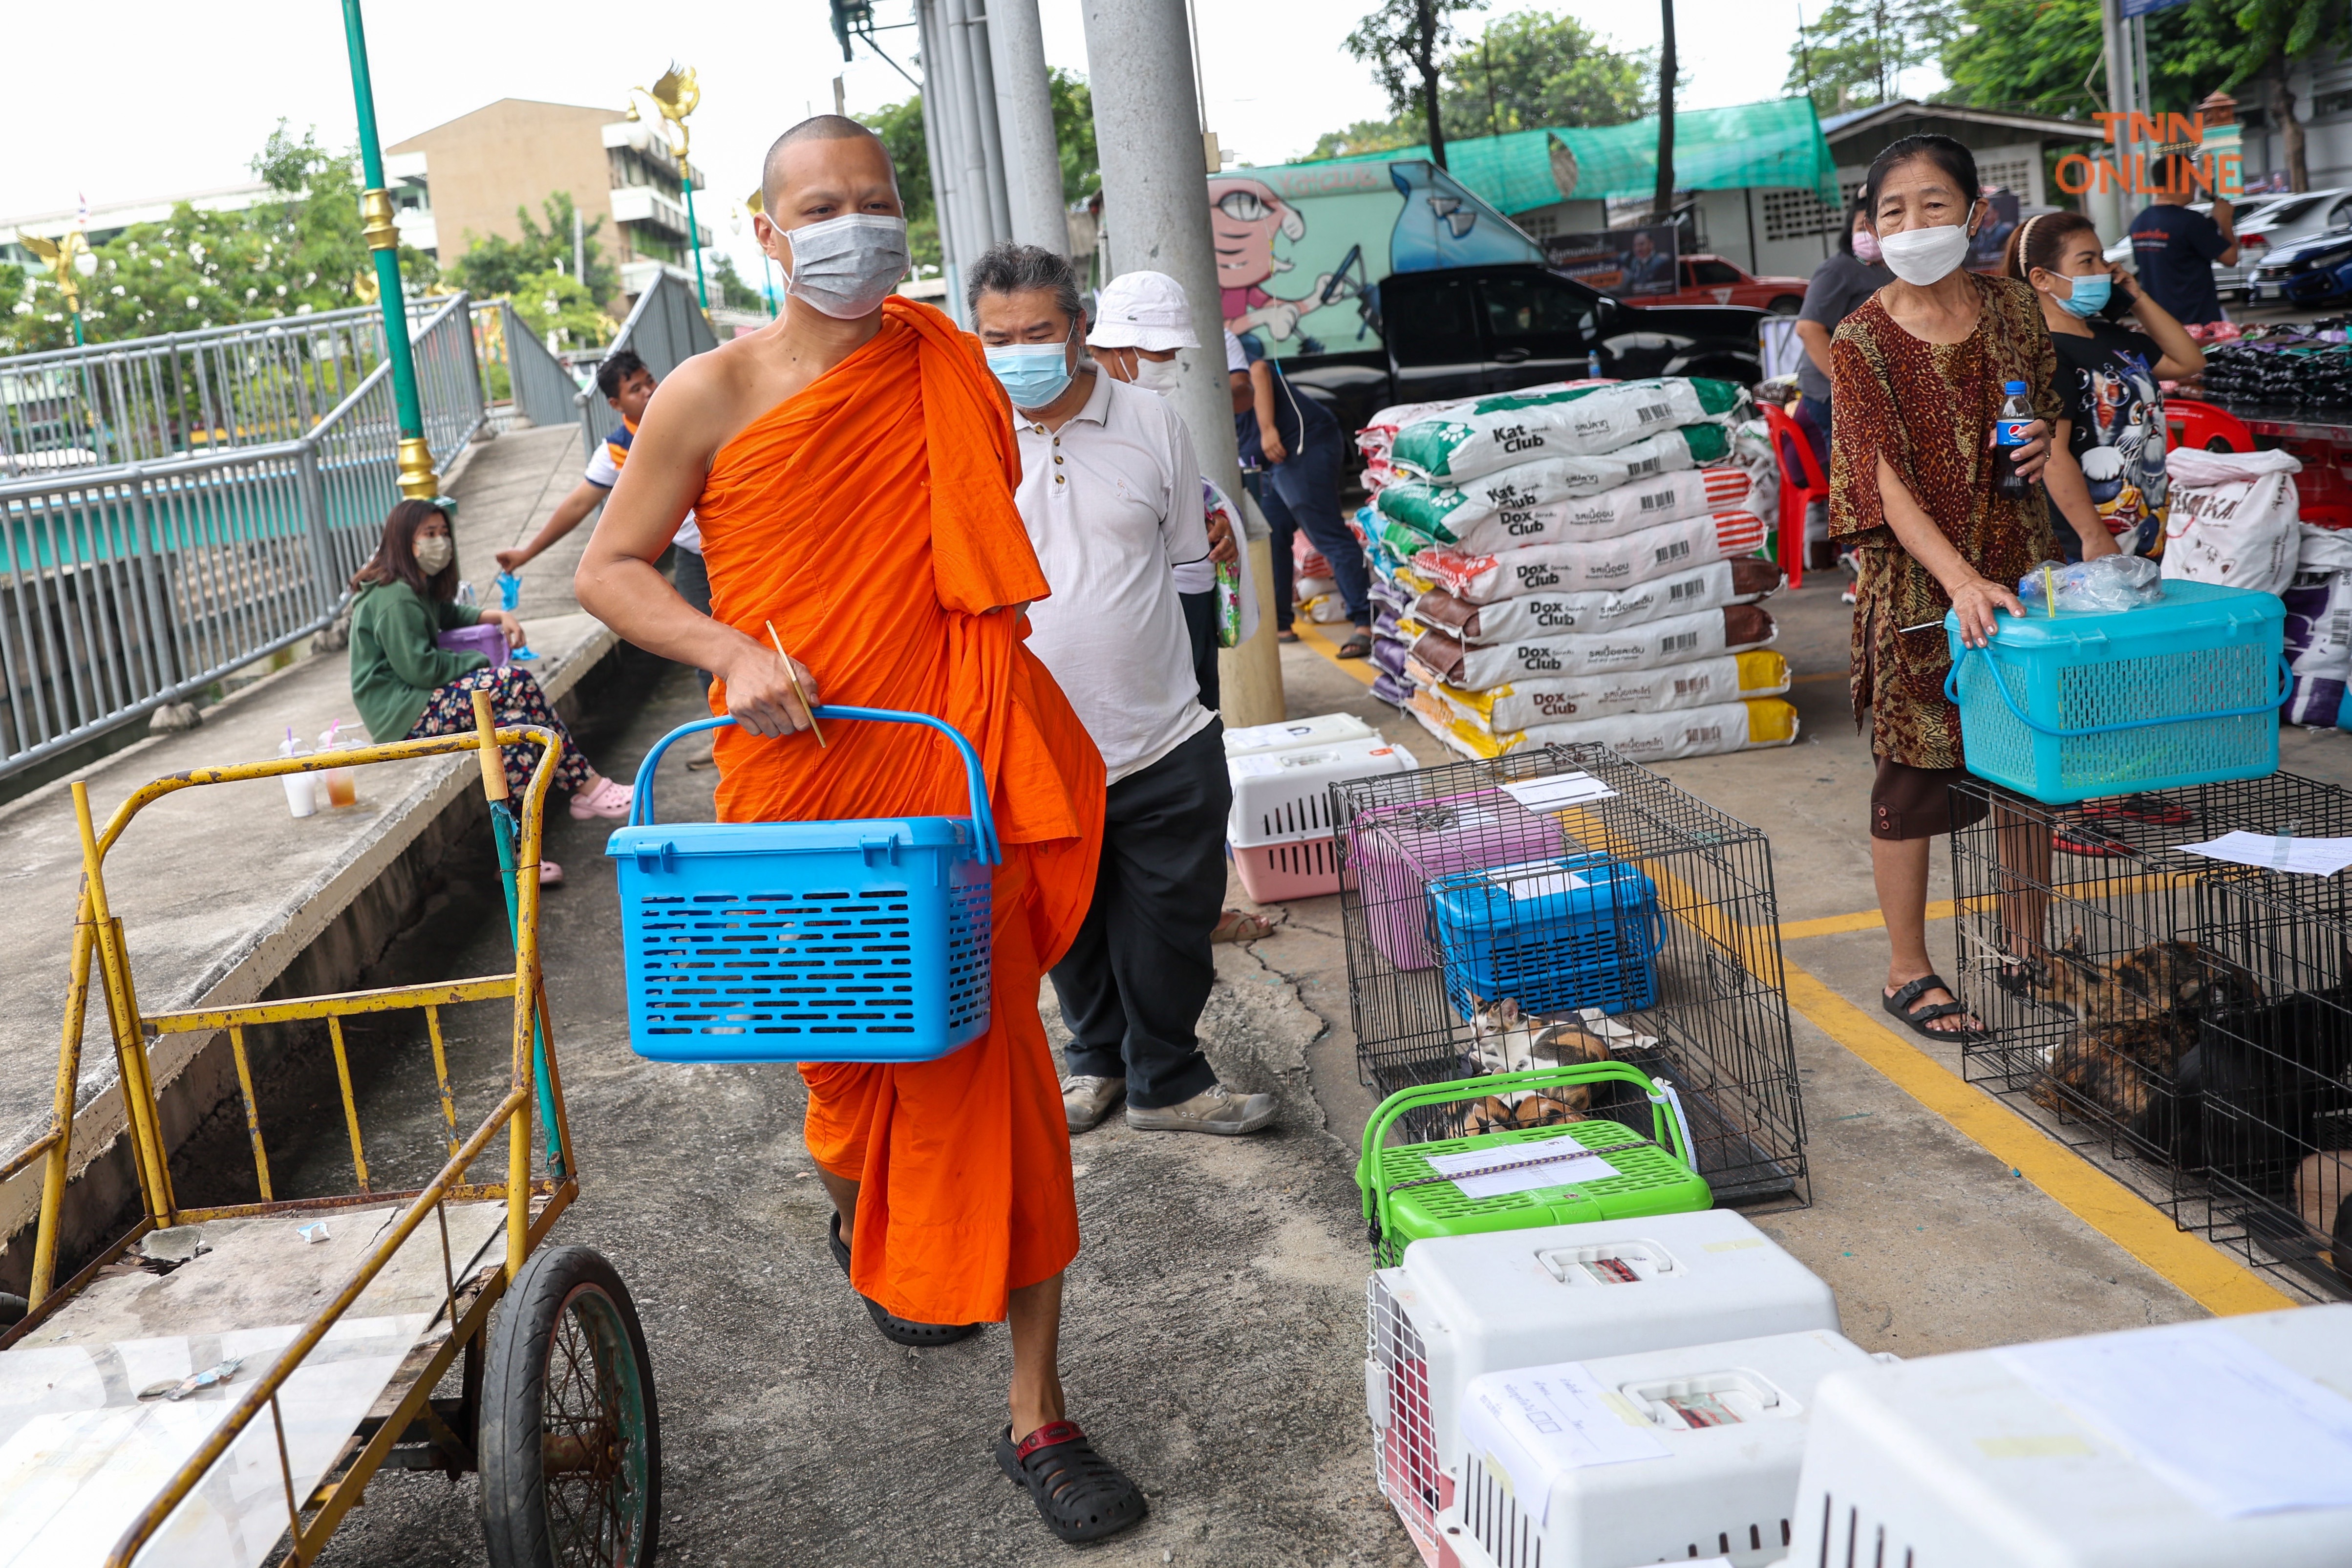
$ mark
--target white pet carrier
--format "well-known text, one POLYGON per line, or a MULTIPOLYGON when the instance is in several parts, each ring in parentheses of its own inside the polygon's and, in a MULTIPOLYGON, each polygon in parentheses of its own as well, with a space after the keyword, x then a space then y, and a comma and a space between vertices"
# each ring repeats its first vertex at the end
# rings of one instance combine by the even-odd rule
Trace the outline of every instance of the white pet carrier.
POLYGON ((1412 770, 1417 765, 1406 750, 1376 735, 1227 758, 1233 797, 1227 835, 1242 880, 1251 898, 1262 902, 1338 893, 1341 880, 1330 812, 1330 786, 1333 783, 1412 770))
POLYGON ((1331 713, 1255 726, 1226 729, 1223 732, 1224 752, 1228 758, 1314 745, 1328 745, 1346 741, 1374 739, 1378 732, 1362 720, 1346 713, 1331 713))
POLYGON ((1484 1373, 1838 1326, 1829 1287, 1735 1212, 1711 1211, 1415 1241, 1399 1267, 1376 1272, 1368 1283, 1367 1397, 1380 1483, 1429 1562, 1438 1563, 1436 1517, 1453 1503, 1461 1476, 1459 1418, 1465 1385, 1484 1373))
POLYGON ((1437 1521, 1442 1545, 1465 1568, 1624 1568, 1666 1561, 1726 1558, 1737 1568, 1761 1568, 1787 1553, 1811 1403, 1822 1377, 1868 1367, 1874 1358, 1832 1331, 1818 1330, 1485 1374, 1467 1385, 1462 1478, 1454 1503, 1437 1521), (1581 1416, 1586 1426, 1562 1426, 1564 1416, 1581 1416))
POLYGON ((2032 1345, 1930 1357, 1832 1379, 1819 1389, 1799 1494, 1790 1563, 1907 1565, 1916 1568, 2337 1568, 2352 1561, 2352 1304, 2206 1321, 2032 1345))

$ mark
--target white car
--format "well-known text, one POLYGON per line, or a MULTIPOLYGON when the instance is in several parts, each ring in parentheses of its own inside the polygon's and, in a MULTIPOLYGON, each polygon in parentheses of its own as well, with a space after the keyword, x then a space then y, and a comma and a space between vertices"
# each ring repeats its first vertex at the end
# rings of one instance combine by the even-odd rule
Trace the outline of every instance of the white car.
MULTIPOLYGON (((2225 299, 2243 298, 2253 270, 2270 248, 2289 244, 2352 223, 2352 186, 2309 192, 2253 196, 2236 205, 2232 225, 2241 249, 2237 266, 2212 265, 2217 291, 2225 299)), ((2128 233, 2105 250, 2105 259, 2136 268, 2128 233)), ((2210 202, 2190 204, 2190 211, 2210 215, 2210 202)))

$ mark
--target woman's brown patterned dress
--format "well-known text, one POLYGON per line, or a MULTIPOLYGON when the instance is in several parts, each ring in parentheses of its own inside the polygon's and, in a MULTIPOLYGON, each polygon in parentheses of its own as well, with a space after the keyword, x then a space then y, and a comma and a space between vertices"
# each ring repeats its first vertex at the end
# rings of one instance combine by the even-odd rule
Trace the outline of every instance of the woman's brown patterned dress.
POLYGON ((1838 326, 1832 342, 1832 537, 1853 542, 1861 564, 1853 633, 1851 686, 1857 725, 1871 713, 1873 753, 1920 769, 1948 769, 1963 765, 1958 715, 1941 689, 1950 663, 1941 621, 1951 602, 1935 576, 1901 547, 1884 520, 1876 463, 1882 455, 1966 562, 1988 580, 2009 587, 2055 551, 2044 491, 2037 483, 2024 500, 2003 500, 1994 493, 1994 455, 1988 443, 2009 379, 2024 381, 2036 413, 2054 424, 2062 410, 2054 387, 2054 351, 2032 289, 2021 281, 1969 274, 1982 299, 1979 322, 1966 341, 1931 345, 1895 324, 1877 295, 1838 326), (1929 621, 1933 628, 1906 633, 1899 629, 1929 621))

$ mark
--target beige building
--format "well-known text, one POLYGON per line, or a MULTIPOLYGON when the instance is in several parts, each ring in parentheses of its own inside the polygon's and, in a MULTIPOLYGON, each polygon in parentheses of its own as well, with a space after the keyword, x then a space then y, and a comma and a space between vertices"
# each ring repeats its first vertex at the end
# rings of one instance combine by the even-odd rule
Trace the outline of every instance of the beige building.
MULTIPOLYGON (((539 219, 546 197, 568 191, 584 224, 604 220, 597 242, 620 268, 624 296, 634 300, 664 269, 692 284, 693 258, 679 164, 658 129, 628 120, 625 110, 504 99, 397 143, 386 149, 386 171, 404 240, 447 266, 464 253, 468 237, 519 239, 518 206, 539 219)), ((712 233, 706 222, 696 225, 699 245, 709 247, 712 233)), ((692 171, 698 194, 705 181, 698 166, 692 171)))

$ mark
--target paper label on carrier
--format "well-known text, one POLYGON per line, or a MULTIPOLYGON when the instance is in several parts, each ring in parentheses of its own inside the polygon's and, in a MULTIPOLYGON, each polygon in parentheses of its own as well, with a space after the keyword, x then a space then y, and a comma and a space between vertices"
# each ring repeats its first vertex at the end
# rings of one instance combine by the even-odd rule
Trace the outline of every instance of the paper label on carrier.
POLYGON ((1558 868, 1556 862, 1545 860, 1492 868, 1486 873, 1486 881, 1506 890, 1516 902, 1554 896, 1563 896, 1571 891, 1585 889, 1591 884, 1579 874, 1558 868))
POLYGON ((2131 1455, 2145 1468, 2205 1512, 2223 1519, 2291 1510, 2352 1507, 2352 1401, 2265 1352, 2218 1322, 2173 1325, 2084 1340, 2006 1347, 1993 1352, 2021 1380, 2131 1455))
POLYGON ((2237 830, 2203 843, 2174 846, 2175 850, 2213 859, 2298 875, 2332 877, 2352 864, 2352 837, 2299 837, 2237 830))
POLYGON ((1580 770, 1503 784, 1500 788, 1530 812, 1540 813, 1557 811, 1591 801, 1615 797, 1616 792, 1591 774, 1580 770))
POLYGON ((1454 1178, 1453 1184, 1468 1198, 1480 1199, 1612 1178, 1622 1173, 1605 1159, 1596 1154, 1570 1152, 1578 1146, 1570 1142, 1554 1157, 1547 1157, 1547 1145, 1518 1143, 1433 1156, 1427 1161, 1433 1173, 1454 1178), (1506 1164, 1511 1169, 1492 1169, 1506 1164))
POLYGON ((1669 1458, 1671 1450, 1645 1426, 1628 1419, 1621 1399, 1599 1383, 1583 1363, 1567 1363, 1482 1374, 1466 1384, 1460 1420, 1461 1436, 1469 1451, 1484 1453, 1508 1476, 1521 1508, 1546 1523, 1554 1486, 1568 1471, 1590 1467, 1669 1458))

